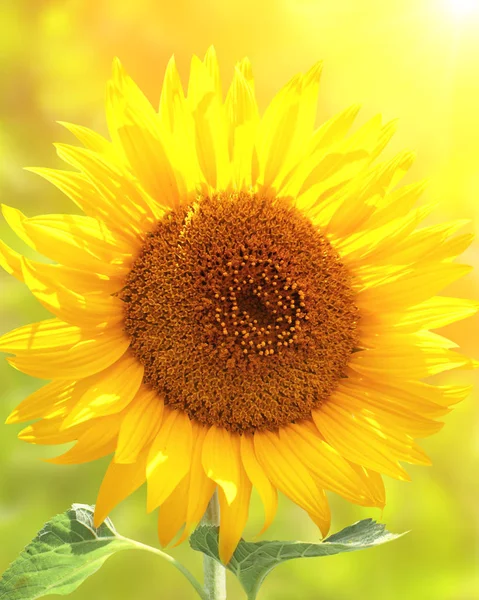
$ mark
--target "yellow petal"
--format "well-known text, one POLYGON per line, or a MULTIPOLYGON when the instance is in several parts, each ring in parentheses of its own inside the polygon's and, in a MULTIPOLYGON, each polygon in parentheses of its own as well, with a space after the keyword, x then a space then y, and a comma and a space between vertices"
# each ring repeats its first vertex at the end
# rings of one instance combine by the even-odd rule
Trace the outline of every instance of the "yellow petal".
POLYGON ((298 118, 302 81, 301 75, 296 75, 280 91, 273 99, 266 110, 259 125, 256 146, 259 162, 259 182, 267 188, 272 185, 280 173, 291 147, 295 129, 298 118))
POLYGON ((24 281, 39 302, 58 318, 71 324, 85 328, 95 328, 101 326, 113 326, 124 319, 122 302, 117 298, 109 294, 101 293, 91 293, 79 294, 63 286, 56 278, 56 271, 51 269, 44 269, 42 263, 31 261, 22 257, 21 261, 24 281))
POLYGON ((88 423, 88 427, 78 435, 78 440, 76 444, 64 454, 46 461, 55 464, 79 464, 96 460, 114 452, 116 445, 116 440, 121 419, 120 415, 109 415, 111 416, 96 419, 88 423))
POLYGON ((198 160, 206 181, 213 190, 228 188, 231 178, 231 168, 228 149, 228 130, 225 111, 217 95, 217 89, 206 66, 197 57, 193 56, 191 67, 188 91, 188 101, 195 125, 195 143, 198 160))
POLYGON ((274 183, 275 187, 281 188, 282 181, 287 173, 296 165, 302 162, 305 152, 305 148, 311 139, 316 119, 318 100, 319 83, 323 66, 322 62, 318 62, 305 74, 301 76, 301 88, 299 94, 299 103, 296 123, 291 133, 291 137, 290 146, 283 165, 274 183))
POLYGON ((399 121, 398 119, 393 119, 381 127, 377 142, 374 148, 370 154, 370 162, 375 161, 378 156, 379 156, 390 141, 393 136, 396 132, 399 121))
POLYGON ((411 167, 415 155, 411 152, 402 152, 386 163, 376 166, 369 173, 352 184, 350 193, 344 195, 343 202, 334 213, 328 225, 328 231, 334 232, 335 237, 342 237, 361 228, 375 212, 377 206, 395 183, 398 171, 402 174, 411 167))
POLYGON ((206 435, 203 446, 202 463, 207 476, 211 479, 222 489, 228 502, 232 503, 238 493, 237 482, 239 477, 238 472, 240 464, 240 458, 236 448, 236 439, 238 436, 224 429, 212 426, 206 435))
POLYGON ((59 124, 63 126, 68 130, 88 149, 98 153, 107 156, 115 152, 111 143, 98 133, 86 127, 62 121, 58 121, 59 124))
POLYGON ((204 64, 206 68, 211 79, 213 85, 213 89, 220 103, 222 100, 222 86, 220 74, 219 66, 216 53, 214 46, 210 46, 207 51, 204 58, 204 64))
POLYGON ((130 495, 144 483, 146 478, 146 462, 149 449, 145 448, 138 456, 136 461, 131 464, 118 464, 112 460, 107 470, 102 482, 97 499, 95 507, 94 521, 95 527, 99 527, 114 507, 130 495))
POLYGON ((280 429, 280 438, 305 465, 313 473, 318 485, 342 496, 352 502, 364 506, 376 506, 376 499, 370 495, 368 488, 364 485, 362 480, 343 457, 319 436, 316 428, 310 428, 305 422, 280 429))
POLYGON ((119 413, 132 401, 141 385, 143 378, 144 368, 135 357, 125 353, 121 358, 108 368, 88 378, 87 390, 81 397, 64 422, 64 427, 69 427, 99 417, 119 413))
POLYGON ((21 265, 21 255, 17 252, 10 248, 0 239, 0 266, 9 274, 13 276, 20 281, 23 281, 23 275, 21 265))
POLYGON ((82 330, 76 326, 70 325, 58 319, 49 319, 37 323, 25 325, 4 334, 0 339, 0 350, 5 352, 18 353, 58 350, 64 348, 68 348, 82 341, 84 337, 82 330))
POLYGON ((352 394, 361 396, 365 393, 374 400, 387 404, 393 402, 398 404, 410 412, 434 419, 449 413, 449 406, 465 399, 471 390, 471 386, 437 386, 418 381, 384 380, 382 378, 362 376, 358 378, 349 377, 343 382, 343 386, 352 394))
POLYGON ((369 491, 370 497, 374 499, 374 506, 379 507, 384 507, 386 502, 386 495, 384 483, 381 475, 375 471, 366 468, 349 461, 348 461, 352 469, 354 469, 363 482, 363 484, 369 491))
POLYGON ((376 264, 389 264, 387 258, 384 263, 383 256, 388 254, 393 248, 402 243, 430 212, 431 206, 418 208, 409 212, 404 216, 389 220, 388 222, 376 228, 372 228, 368 226, 354 232, 337 242, 336 246, 341 253, 342 257, 346 257, 347 264, 351 266, 362 265, 366 262, 366 258, 373 257, 372 261, 376 264))
POLYGON ((259 534, 260 535, 270 526, 274 519, 277 509, 277 489, 272 485, 260 463, 258 462, 254 448, 254 437, 245 434, 241 436, 241 456, 243 465, 246 473, 253 486, 257 489, 264 507, 265 519, 263 527, 259 534))
POLYGON ((27 218, 19 211, 11 207, 3 205, 2 211, 7 222, 19 237, 34 249, 52 259, 74 268, 107 274, 117 274, 125 271, 132 259, 129 247, 104 226, 92 218, 73 215, 46 215, 37 217, 27 218))
POLYGON ((189 478, 188 501, 185 528, 183 533, 178 542, 179 543, 188 537, 193 527, 199 523, 205 512, 216 487, 215 483, 207 476, 203 468, 202 463, 203 443, 209 428, 192 422, 194 442, 189 478))
POLYGON ((204 514, 215 487, 214 483, 205 475, 201 462, 203 441, 208 429, 192 422, 193 434, 193 444, 191 466, 190 471, 177 487, 161 506, 158 521, 158 532, 160 541, 163 546, 168 545, 184 523, 185 527, 182 534, 175 545, 179 544, 189 536, 194 525, 198 523, 204 514))
POLYGON ((421 181, 403 186, 389 192, 383 198, 375 213, 370 218, 367 224, 369 228, 381 227, 394 219, 406 216, 415 205, 427 186, 429 180, 421 180, 421 181))
POLYGON ((259 123, 259 114, 253 88, 244 76, 239 67, 236 66, 233 80, 226 99, 225 108, 229 123, 229 150, 232 157, 233 183, 236 189, 248 188, 255 183, 253 176, 253 155, 256 133, 259 123))
POLYGON ((409 480, 409 476, 399 464, 398 460, 406 460, 410 462, 415 462, 412 458, 412 439, 407 442, 406 437, 398 450, 395 442, 392 438, 391 431, 383 432, 380 427, 357 415, 353 415, 339 407, 335 406, 334 401, 331 399, 318 410, 312 412, 313 419, 319 431, 326 441, 343 456, 353 462, 401 480, 409 480))
POLYGON ((185 98, 184 92, 174 56, 169 59, 166 69, 161 92, 159 108, 159 116, 160 122, 164 129, 172 133, 175 131, 177 118, 177 110, 179 105, 183 105, 185 98))
MULTIPOLYGON (((6 344, 6 338, 9 334, 0 339, 1 350, 17 354, 16 358, 7 358, 8 362, 15 368, 27 374, 44 379, 69 379, 74 380, 87 377, 107 368, 118 360, 125 352, 129 345, 129 340, 124 334, 122 330, 113 330, 100 333, 93 337, 87 337, 83 335, 72 332, 67 341, 60 342, 60 335, 53 330, 52 339, 47 340, 42 336, 36 338, 36 330, 39 324, 24 328, 26 339, 6 344)), ((41 331, 48 332, 48 327, 41 331)))
POLYGON ((177 178, 179 192, 183 202, 187 202, 189 193, 196 192, 197 187, 205 183, 198 161, 195 145, 195 123, 186 99, 174 58, 173 56, 168 63, 166 70, 161 94, 159 112, 159 119, 169 147, 169 157, 175 171, 181 173, 177 178))
POLYGON ((82 433, 89 427, 85 424, 81 424, 64 431, 60 430, 64 419, 63 415, 55 418, 43 419, 32 424, 21 430, 18 436, 20 439, 29 443, 43 445, 55 445, 67 443, 77 440, 82 433))
POLYGON ((55 144, 59 158, 82 172, 72 179, 72 173, 52 170, 34 170, 61 189, 88 214, 98 218, 108 224, 112 230, 120 232, 131 242, 135 242, 135 233, 140 234, 151 227, 164 213, 166 206, 160 199, 154 200, 143 190, 126 170, 121 161, 109 159, 94 152, 66 144, 55 144))
POLYGON ((360 105, 355 104, 340 112, 324 123, 314 132, 310 142, 310 151, 316 151, 327 148, 334 145, 343 140, 349 131, 360 109, 360 105))
POLYGON ((150 449, 147 464, 148 495, 147 500, 148 511, 152 511, 158 506, 162 504, 186 475, 190 469, 193 440, 192 428, 191 423, 187 415, 180 411, 165 410, 165 416, 159 432, 150 449))
POLYGON ((387 307, 387 312, 394 312, 427 300, 452 282, 462 277, 471 271, 470 266, 453 263, 431 263, 427 265, 406 269, 400 277, 392 278, 379 283, 375 285, 359 291, 356 298, 358 306, 366 311, 374 311, 379 302, 382 307, 387 307))
POLYGON ((24 274, 24 263, 26 262, 39 279, 43 279, 54 282, 61 288, 69 290, 73 293, 81 295, 89 294, 102 295, 102 297, 107 297, 111 296, 123 286, 123 279, 120 278, 77 269, 57 264, 49 264, 23 258, 19 261, 22 267, 22 281, 24 274))
POLYGON ((12 412, 6 420, 6 424, 12 424, 44 417, 65 405, 72 396, 75 385, 75 383, 59 380, 46 384, 23 400, 12 412))
MULTIPOLYGON (((60 287, 64 287, 76 293, 97 292, 102 292, 105 294, 110 294, 122 287, 122 281, 113 277, 109 277, 89 271, 85 271, 68 267, 62 265, 43 263, 37 261, 27 260, 28 264, 34 269, 38 276, 50 279, 57 282, 60 287)), ((0 265, 6 272, 15 277, 20 281, 24 282, 24 277, 22 265, 24 258, 22 255, 10 248, 0 240, 0 265)))
MULTIPOLYGON (((125 219, 118 215, 118 211, 113 202, 109 202, 102 194, 98 184, 96 188, 83 173, 78 173, 46 168, 28 168, 29 171, 39 175, 49 182, 53 184, 69 198, 88 216, 101 219, 107 224, 110 229, 114 230, 128 238, 128 233, 131 228, 129 222, 127 227, 120 231, 120 225, 126 226, 125 219), (111 212, 115 218, 108 217, 111 212)), ((59 150, 61 153, 61 146, 59 150)))
POLYGON ((352 412, 363 411, 367 414, 376 416, 378 420, 398 429, 414 437, 424 437, 437 432, 442 428, 443 424, 421 415, 421 404, 416 404, 414 411, 408 408, 398 399, 371 391, 366 387, 361 387, 346 381, 341 387, 341 391, 336 391, 335 400, 340 405, 352 412))
POLYGON ((189 483, 187 475, 178 485, 168 498, 164 501, 159 510, 158 521, 158 535, 160 543, 164 547, 168 545, 178 532, 185 522, 188 499, 188 491, 189 483))
POLYGON ((329 529, 330 517, 329 508, 323 492, 316 484, 310 472, 300 459, 286 446, 281 442, 277 434, 269 432, 259 432, 254 434, 254 443, 256 455, 272 484, 308 513, 321 530, 322 534, 326 535, 329 529))
MULTIPOLYGON (((233 501, 228 500, 222 488, 218 488, 220 511, 219 548, 219 556, 224 564, 228 563, 241 537, 248 518, 249 506, 252 486, 241 463, 237 471, 238 478, 235 484, 238 491, 233 501)), ((234 442, 236 454, 240 455, 239 440, 237 437, 234 442)))
POLYGON ((133 81, 125 72, 119 61, 115 60, 113 66, 113 77, 107 88, 107 117, 108 125, 113 142, 122 149, 133 171, 139 179, 142 185, 152 198, 161 204, 172 207, 176 206, 179 202, 178 187, 174 173, 168 157, 167 151, 160 128, 158 116, 149 102, 133 81))
POLYGON ((163 399, 159 396, 156 390, 152 390, 145 386, 141 386, 138 391, 135 397, 125 411, 120 430, 115 457, 115 461, 119 463, 130 463, 135 461, 145 446, 150 444, 158 433, 161 425, 164 407, 163 399))
POLYGON ((391 337, 396 340, 396 345, 385 345, 355 353, 354 353, 349 362, 349 367, 360 374, 384 374, 391 378, 420 379, 448 370, 459 368, 470 368, 474 365, 470 359, 452 350, 442 347, 435 341, 426 341, 420 332, 415 334, 396 335, 391 337))
MULTIPOLYGON (((319 218, 318 211, 324 211, 325 205, 329 205, 327 212, 327 219, 323 218, 323 227, 331 222, 336 212, 347 205, 358 204, 359 196, 363 197, 367 189, 366 180, 362 174, 369 161, 370 153, 377 139, 381 126, 381 117, 378 115, 366 123, 352 135, 330 148, 314 149, 304 157, 293 174, 284 191, 298 196, 296 202, 297 206, 306 210, 311 218, 319 218)), ((363 202, 358 205, 370 215, 370 208, 368 202, 363 202)), ((331 232, 335 232, 334 228, 330 227, 331 232)))
POLYGON ((458 220, 451 222, 422 228, 412 232, 409 236, 405 236, 395 244, 392 245, 388 250, 384 249, 383 254, 377 258, 382 262, 388 263, 407 264, 421 262, 429 258, 434 261, 438 261, 451 256, 443 256, 442 248, 455 233, 469 223, 467 220, 458 220))

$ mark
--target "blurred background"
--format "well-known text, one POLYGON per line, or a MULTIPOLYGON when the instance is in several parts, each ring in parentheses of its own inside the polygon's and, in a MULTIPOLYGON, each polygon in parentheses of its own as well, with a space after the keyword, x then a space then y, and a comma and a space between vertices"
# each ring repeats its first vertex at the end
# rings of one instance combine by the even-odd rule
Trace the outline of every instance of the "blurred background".
MULTIPOLYGON (((470 218, 469 231, 479 229, 479 0, 322 0, 176 0, 172 2, 157 0, 1 0, 0 5, 0 201, 21 208, 27 215, 75 211, 67 199, 39 178, 21 169, 25 166, 59 166, 51 142, 72 140, 55 121, 66 120, 106 132, 103 108, 105 84, 113 57, 117 55, 156 106, 167 60, 174 53, 185 83, 192 53, 203 55, 210 44, 216 45, 225 86, 229 83, 234 63, 247 54, 253 63, 260 108, 296 71, 304 71, 320 58, 326 60, 318 112, 321 122, 356 101, 363 104, 359 124, 380 111, 386 120, 400 117, 400 128, 386 154, 405 148, 416 150, 419 156, 408 180, 431 178, 423 201, 437 200, 440 206, 431 220, 470 218)), ((448 416, 445 430, 423 444, 433 460, 432 468, 408 468, 413 483, 404 484, 387 479, 388 503, 383 513, 351 505, 333 496, 333 532, 363 517, 382 519, 393 532, 412 531, 404 538, 381 548, 329 558, 285 563, 267 579, 259 598, 279 600, 403 600, 479 600, 479 457, 478 408, 479 389, 448 416)), ((0 438, 0 571, 4 570, 47 520, 74 502, 93 503, 107 462, 65 467, 45 464, 41 459, 61 452, 58 448, 33 447, 15 439, 20 426, 2 426, 0 438)), ((129 552, 114 557, 70 597, 74 600, 194 599, 195 594, 179 573, 153 556, 129 552)), ((22 285, 1 273, 2 305, 0 332, 48 316, 22 285)), ((113 521, 123 534, 156 546, 156 516, 144 514, 145 493, 142 489, 113 512, 113 521)), ((276 521, 266 538, 317 540, 317 530, 302 512, 283 498, 276 521)), ((41 383, 10 369, 2 360, 0 420, 4 420, 15 405, 41 383)), ((443 330, 478 359, 478 317, 443 330)), ((479 298, 479 273, 478 269, 446 293, 479 298)), ((171 552, 200 575, 201 559, 184 545, 171 552)), ((255 496, 247 536, 254 535, 260 528, 263 510, 255 496)), ((441 380, 472 383, 475 376, 465 371, 441 380)), ((229 599, 244 598, 238 584, 231 577, 229 599)), ((467 252, 466 261, 478 265, 478 243, 467 252)), ((0 237, 20 248, 2 221, 0 237)))

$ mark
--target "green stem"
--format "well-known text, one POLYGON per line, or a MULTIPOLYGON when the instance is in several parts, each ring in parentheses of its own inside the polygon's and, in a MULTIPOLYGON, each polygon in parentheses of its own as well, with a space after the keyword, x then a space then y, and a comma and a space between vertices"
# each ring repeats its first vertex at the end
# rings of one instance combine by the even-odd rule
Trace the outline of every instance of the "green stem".
MULTIPOLYGON (((209 600, 226 600, 226 571, 224 567, 215 560, 204 554, 203 559, 204 587, 209 600)), ((220 512, 217 492, 216 490, 210 501, 202 520, 202 524, 215 526, 219 526, 220 520, 220 512)))
POLYGON ((192 574, 188 569, 169 555, 156 548, 128 538, 115 534, 120 538, 126 541, 138 549, 150 552, 162 558, 174 566, 187 578, 202 600, 210 600, 210 596, 205 591, 200 583, 192 574))

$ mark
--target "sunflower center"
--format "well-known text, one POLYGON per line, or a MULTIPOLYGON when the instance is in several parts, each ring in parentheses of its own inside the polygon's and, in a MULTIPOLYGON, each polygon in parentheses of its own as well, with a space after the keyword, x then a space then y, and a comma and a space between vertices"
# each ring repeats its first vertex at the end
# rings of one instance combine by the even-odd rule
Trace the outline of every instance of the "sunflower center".
POLYGON ((302 213, 282 200, 272 200, 246 193, 221 193, 170 212, 147 237, 119 295, 124 302, 125 328, 131 339, 131 350, 145 367, 144 381, 158 391, 171 408, 185 411, 192 420, 236 432, 272 430, 310 416, 311 410, 327 399, 341 378, 357 341, 358 312, 354 302, 350 277, 333 247, 302 213))

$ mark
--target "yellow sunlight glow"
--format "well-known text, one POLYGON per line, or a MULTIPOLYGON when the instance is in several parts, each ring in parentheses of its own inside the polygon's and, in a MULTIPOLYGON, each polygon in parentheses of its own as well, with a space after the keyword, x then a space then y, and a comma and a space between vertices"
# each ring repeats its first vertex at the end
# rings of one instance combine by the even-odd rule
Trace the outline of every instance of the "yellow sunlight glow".
POLYGON ((454 16, 459 17, 465 17, 470 15, 474 13, 479 13, 479 0, 447 0, 447 6, 449 10, 454 16))

